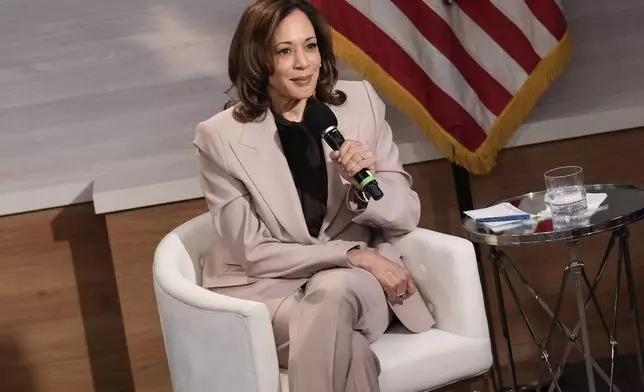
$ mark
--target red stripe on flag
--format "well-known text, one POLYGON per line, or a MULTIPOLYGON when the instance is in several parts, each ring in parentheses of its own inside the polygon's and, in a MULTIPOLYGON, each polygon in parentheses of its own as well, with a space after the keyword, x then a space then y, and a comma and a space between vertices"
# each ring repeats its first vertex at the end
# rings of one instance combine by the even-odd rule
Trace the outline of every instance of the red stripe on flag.
POLYGON ((535 16, 557 40, 560 40, 566 32, 567 26, 566 21, 562 12, 558 5, 552 0, 526 0, 526 3, 535 16))
POLYGON ((483 104, 496 116, 500 115, 503 110, 512 98, 511 94, 478 63, 465 49, 456 35, 447 23, 421 0, 391 0, 408 18, 431 44, 443 54, 456 67, 463 77, 476 93, 483 104))
POLYGON ((427 75, 401 47, 360 12, 344 0, 312 0, 313 4, 324 14, 332 27, 356 45, 369 56, 404 88, 420 102, 445 131, 450 134, 467 149, 474 152, 483 142, 487 136, 483 130, 470 114, 432 81, 427 75))
POLYGON ((534 70, 541 59, 532 46, 530 42, 520 29, 495 6, 488 0, 477 0, 475 1, 467 1, 457 2, 458 6, 463 11, 477 24, 507 53, 529 74, 534 70))

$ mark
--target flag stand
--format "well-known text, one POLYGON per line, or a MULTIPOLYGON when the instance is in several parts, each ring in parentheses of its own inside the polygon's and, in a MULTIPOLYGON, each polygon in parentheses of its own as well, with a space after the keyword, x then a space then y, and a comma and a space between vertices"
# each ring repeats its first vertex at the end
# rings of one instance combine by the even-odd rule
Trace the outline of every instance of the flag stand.
MULTIPOLYGON (((495 339, 495 335, 491 317, 484 270, 481 258, 480 248, 479 244, 473 243, 474 247, 480 279, 482 287, 484 304, 489 331, 493 361, 492 377, 495 391, 501 391, 501 376, 498 358, 498 354, 495 339)), ((464 211, 473 209, 473 200, 470 185, 469 172, 465 169, 457 164, 452 164, 452 172, 456 192, 460 218, 462 219, 464 211)))

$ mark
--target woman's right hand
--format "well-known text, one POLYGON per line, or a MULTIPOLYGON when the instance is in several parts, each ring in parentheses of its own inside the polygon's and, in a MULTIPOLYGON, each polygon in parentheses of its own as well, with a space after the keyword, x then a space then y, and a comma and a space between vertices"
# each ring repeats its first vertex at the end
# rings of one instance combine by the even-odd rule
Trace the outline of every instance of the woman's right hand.
POLYGON ((354 249, 347 252, 347 257, 350 263, 355 267, 363 269, 371 273, 378 281, 381 285, 389 301, 394 304, 402 304, 402 301, 408 298, 417 291, 409 271, 402 266, 391 261, 385 257, 372 250, 366 249, 354 249))

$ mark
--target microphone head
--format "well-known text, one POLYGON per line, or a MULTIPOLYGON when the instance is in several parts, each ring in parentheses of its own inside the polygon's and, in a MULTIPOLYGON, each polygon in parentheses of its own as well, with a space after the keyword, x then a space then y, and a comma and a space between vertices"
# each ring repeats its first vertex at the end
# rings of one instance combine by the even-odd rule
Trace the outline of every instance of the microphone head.
POLYGON ((312 98, 308 103, 303 116, 304 122, 309 131, 316 135, 321 135, 326 130, 331 127, 337 127, 338 121, 332 110, 326 105, 312 98))

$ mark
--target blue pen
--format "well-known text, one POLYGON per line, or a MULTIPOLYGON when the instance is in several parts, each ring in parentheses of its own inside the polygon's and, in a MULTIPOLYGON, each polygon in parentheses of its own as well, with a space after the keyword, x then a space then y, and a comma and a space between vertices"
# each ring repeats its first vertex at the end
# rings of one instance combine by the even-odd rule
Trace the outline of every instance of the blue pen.
POLYGON ((526 220, 531 218, 532 217, 528 214, 521 214, 517 215, 513 215, 494 217, 483 218, 475 219, 475 222, 478 223, 498 222, 509 221, 526 220))

